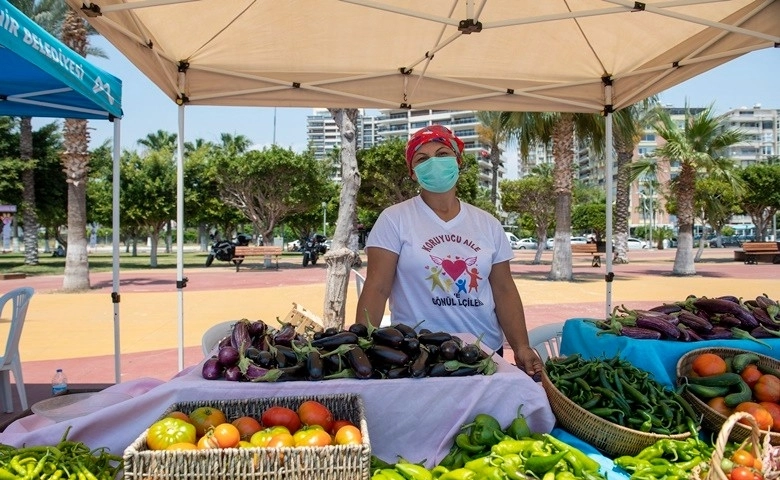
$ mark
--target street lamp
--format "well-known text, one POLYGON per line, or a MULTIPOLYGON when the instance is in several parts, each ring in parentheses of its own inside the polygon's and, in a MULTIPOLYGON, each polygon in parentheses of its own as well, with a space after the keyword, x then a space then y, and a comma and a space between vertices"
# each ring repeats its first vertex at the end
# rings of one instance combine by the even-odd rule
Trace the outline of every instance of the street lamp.
POLYGON ((326 230, 327 226, 326 217, 326 212, 327 202, 322 202, 323 214, 323 236, 327 236, 326 230))

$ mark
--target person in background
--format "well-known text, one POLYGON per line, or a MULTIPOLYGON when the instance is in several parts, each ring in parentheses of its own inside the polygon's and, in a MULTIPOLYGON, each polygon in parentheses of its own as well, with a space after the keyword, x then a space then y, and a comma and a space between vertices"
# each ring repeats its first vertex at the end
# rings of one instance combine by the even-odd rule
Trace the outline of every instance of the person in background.
POLYGON ((392 324, 404 324, 434 331, 474 334, 489 349, 502 355, 505 338, 513 352, 516 365, 531 376, 542 373, 542 362, 529 343, 522 301, 511 275, 509 262, 514 256, 499 220, 484 211, 460 200, 456 197, 456 186, 462 161, 463 142, 444 126, 434 125, 417 131, 407 143, 406 158, 409 174, 420 186, 420 195, 383 210, 366 241, 367 267, 365 283, 358 301, 356 322, 378 326, 383 316, 386 304, 389 299, 392 324))

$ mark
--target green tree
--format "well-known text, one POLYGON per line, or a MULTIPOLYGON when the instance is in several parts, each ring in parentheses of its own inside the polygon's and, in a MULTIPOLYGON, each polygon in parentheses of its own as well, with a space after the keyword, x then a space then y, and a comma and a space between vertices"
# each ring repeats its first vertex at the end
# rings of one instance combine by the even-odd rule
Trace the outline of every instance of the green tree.
MULTIPOLYGON (((698 179, 694 196, 695 210, 700 213, 700 220, 703 225, 710 224, 716 236, 716 247, 722 247, 722 232, 732 216, 740 212, 738 203, 739 195, 742 190, 736 191, 728 181, 715 176, 698 179)), ((694 261, 699 261, 703 252, 705 241, 701 241, 694 261)))
POLYGON ((780 208, 780 162, 771 164, 754 164, 744 168, 740 173, 746 187, 739 201, 740 206, 751 218, 756 228, 756 240, 762 240, 766 238, 769 227, 780 208))
POLYGON ((721 171, 725 178, 729 178, 729 172, 722 170, 722 164, 718 162, 719 152, 743 139, 739 131, 721 128, 724 117, 714 115, 712 105, 695 115, 686 107, 685 118, 682 127, 678 126, 666 109, 659 109, 656 131, 667 142, 656 151, 657 155, 667 158, 670 162, 678 162, 680 166, 679 174, 671 186, 671 192, 677 202, 678 232, 678 242, 672 274, 678 275, 695 275, 693 248, 693 228, 695 216, 695 209, 694 195, 698 176, 710 172, 721 171))
POLYGON ((178 134, 169 132, 160 129, 155 132, 147 134, 146 137, 137 140, 137 143, 142 146, 147 150, 158 151, 166 149, 171 152, 175 152, 177 147, 177 142, 178 134))
POLYGON ((574 168, 575 137, 582 141, 588 141, 597 152, 603 141, 603 120, 592 114, 545 112, 516 112, 511 114, 510 124, 520 147, 521 156, 526 159, 530 147, 537 143, 548 144, 552 142, 554 162, 553 169, 553 180, 555 204, 555 244, 551 269, 548 275, 548 279, 569 281, 573 280, 571 246, 571 221, 574 168))
POLYGON ((310 153, 297 154, 290 149, 284 149, 275 145, 268 148, 250 151, 235 156, 219 151, 216 164, 220 195, 224 202, 239 209, 248 221, 252 223, 256 231, 261 233, 266 243, 271 243, 274 229, 292 215, 316 210, 320 205, 326 191, 327 180, 320 165, 310 153))
POLYGON ((497 205, 498 197, 498 174, 499 170, 503 165, 501 158, 501 154, 503 153, 502 146, 509 140, 511 131, 510 118, 501 112, 491 111, 480 111, 476 113, 477 120, 481 123, 475 128, 481 142, 488 145, 490 149, 488 153, 491 165, 491 180, 490 201, 493 206, 497 205))
POLYGON ((121 198, 121 209, 126 212, 126 217, 129 225, 139 227, 139 231, 149 234, 151 243, 150 262, 151 267, 157 267, 157 249, 159 242, 159 236, 168 221, 175 215, 176 201, 176 166, 171 162, 172 152, 165 149, 148 151, 142 156, 135 152, 124 152, 122 160, 121 176, 123 181, 123 186, 121 198))
POLYGON ((533 222, 535 236, 538 240, 538 248, 532 264, 540 264, 541 256, 546 246, 547 232, 554 220, 555 207, 550 200, 554 192, 553 184, 551 175, 533 175, 517 180, 505 180, 501 182, 502 202, 502 207, 504 211, 530 217, 533 222))
POLYGON ((619 264, 629 263, 629 253, 627 241, 629 234, 631 176, 631 165, 635 150, 646 128, 652 125, 655 115, 655 109, 657 105, 657 97, 651 97, 641 102, 617 111, 613 115, 613 145, 615 150, 617 171, 615 186, 614 227, 614 251, 613 262, 619 264))

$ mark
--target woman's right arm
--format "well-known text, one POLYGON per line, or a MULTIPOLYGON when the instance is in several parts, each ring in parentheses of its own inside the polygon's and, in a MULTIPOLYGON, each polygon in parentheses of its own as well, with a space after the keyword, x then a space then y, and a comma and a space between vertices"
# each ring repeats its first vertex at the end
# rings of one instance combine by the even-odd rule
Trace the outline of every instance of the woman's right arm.
POLYGON ((373 326, 378 327, 382 320, 388 298, 390 294, 395 277, 398 255, 392 251, 379 247, 370 247, 366 249, 367 255, 367 268, 365 282, 358 302, 355 322, 361 324, 368 324, 369 320, 373 326))

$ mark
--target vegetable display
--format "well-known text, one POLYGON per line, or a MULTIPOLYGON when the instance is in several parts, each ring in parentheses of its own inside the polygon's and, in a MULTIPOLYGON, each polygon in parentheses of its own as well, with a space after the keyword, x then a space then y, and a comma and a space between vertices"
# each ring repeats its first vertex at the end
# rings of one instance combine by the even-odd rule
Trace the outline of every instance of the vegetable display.
POLYGON ((651 377, 649 373, 636 367, 621 357, 585 360, 579 353, 565 357, 549 358, 545 364, 547 374, 554 386, 564 395, 581 407, 593 414, 621 426, 640 431, 665 435, 679 434, 689 432, 695 435, 699 427, 699 417, 687 401, 679 394, 673 390, 666 388, 651 377))
POLYGON ((284 322, 277 330, 260 320, 252 321, 244 319, 234 324, 230 335, 220 342, 217 354, 205 361, 202 370, 203 379, 266 382, 298 380, 318 381, 337 378, 384 379, 450 376, 489 375, 495 373, 498 364, 476 343, 465 343, 458 337, 446 332, 433 332, 423 329, 418 333, 414 328, 404 325, 378 328, 356 324, 345 330, 330 328, 310 336, 297 333, 293 325, 284 322))
POLYGON ((123 470, 123 457, 112 455, 104 447, 93 450, 81 442, 67 440, 68 428, 57 446, 28 446, 17 448, 8 445, 0 444, 0 478, 5 479, 76 479, 113 480, 123 470))
POLYGON ((694 435, 684 440, 666 439, 659 440, 655 443, 645 448, 635 456, 622 456, 613 460, 615 464, 628 472, 631 480, 645 479, 678 478, 692 478, 692 471, 697 467, 704 469, 713 453, 714 448, 694 435))
POLYGON ((734 296, 723 296, 715 298, 688 296, 685 300, 661 305, 645 310, 628 308, 624 306, 615 307, 612 314, 605 320, 590 321, 606 332, 638 339, 656 339, 686 341, 721 339, 747 339, 762 343, 761 338, 772 338, 780 336, 780 304, 763 293, 752 300, 743 300, 734 296))

